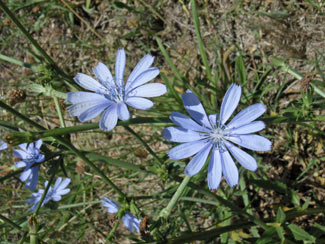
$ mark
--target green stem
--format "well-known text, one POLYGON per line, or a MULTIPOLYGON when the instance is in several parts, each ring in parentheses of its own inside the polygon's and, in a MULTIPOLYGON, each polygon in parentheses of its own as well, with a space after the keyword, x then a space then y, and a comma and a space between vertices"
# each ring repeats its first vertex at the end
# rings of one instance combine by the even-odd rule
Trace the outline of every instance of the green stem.
MULTIPOLYGON (((58 136, 53 136, 57 141, 73 152, 79 157, 83 160, 84 160, 86 164, 96 171, 96 172, 105 182, 111 186, 116 193, 122 197, 122 198, 127 199, 127 198, 114 184, 110 179, 103 174, 97 166, 93 163, 82 153, 78 150, 69 142, 68 142, 64 139, 58 136)), ((42 130, 46 130, 44 127, 33 121, 21 114, 17 111, 1 101, 0 102, 0 106, 9 112, 13 113, 15 115, 31 125, 37 128, 42 130)), ((66 128, 60 128, 63 129, 68 129, 66 128)))
POLYGON ((67 93, 62 92, 54 89, 50 86, 49 85, 43 86, 35 83, 31 83, 28 88, 29 91, 39 94, 42 93, 44 96, 53 97, 53 96, 56 97, 66 100, 67 98, 67 93))
POLYGON ((30 217, 29 217, 28 221, 29 227, 30 243, 31 244, 38 244, 38 237, 37 239, 38 232, 37 234, 38 230, 38 225, 36 217, 34 215, 30 217))
POLYGON ((14 228, 20 231, 22 230, 22 227, 21 227, 17 224, 12 221, 4 216, 0 214, 0 219, 2 220, 13 227, 14 228))
MULTIPOLYGON (((9 134, 12 140, 12 145, 17 145, 23 142, 32 142, 37 140, 41 138, 50 137, 60 136, 73 133, 90 130, 96 129, 100 128, 97 122, 92 124, 86 124, 75 126, 62 128, 58 128, 47 130, 43 127, 41 127, 37 124, 38 128, 43 131, 33 132, 29 131, 25 132, 10 132, 9 134)), ((154 123, 158 124, 162 124, 166 125, 171 123, 168 118, 140 118, 142 117, 124 121, 119 121, 116 126, 127 126, 133 124, 140 124, 147 123, 154 124, 154 123)), ((5 104, 0 101, 0 107, 4 107, 7 111, 9 108, 11 112, 18 116, 29 124, 31 120, 26 117, 18 113, 5 104)), ((34 123, 36 122, 31 121, 34 123)))
POLYGON ((15 59, 11 57, 5 56, 7 55, 0 54, 0 59, 10 63, 25 67, 26 68, 32 69, 32 70, 36 71, 37 69, 37 67, 31 64, 23 62, 19 60, 15 59))
POLYGON ((120 223, 120 219, 117 220, 119 221, 116 221, 112 229, 108 235, 107 238, 108 241, 111 241, 114 236, 115 233, 120 223))
POLYGON ((77 89, 79 89, 78 88, 73 80, 73 79, 63 72, 63 70, 57 66, 57 65, 52 59, 44 50, 35 40, 28 32, 25 28, 16 17, 7 7, 4 3, 0 0, 0 7, 20 30, 31 43, 45 59, 54 69, 57 73, 61 75, 68 83, 71 86, 77 89))
POLYGON ((204 64, 207 76, 207 77, 211 82, 215 82, 214 81, 210 68, 205 50, 205 48, 201 37, 200 30, 200 24, 198 16, 197 8, 196 7, 195 0, 192 0, 192 12, 195 30, 195 32, 198 44, 199 49, 203 64, 204 64))
POLYGON ((163 160, 157 156, 157 155, 149 146, 136 132, 126 125, 123 127, 132 134, 146 149, 154 158, 160 162, 160 164, 163 164, 163 160))
POLYGON ((43 202, 51 185, 53 181, 59 165, 60 164, 60 160, 63 160, 60 158, 56 161, 53 172, 49 181, 48 182, 48 183, 44 191, 40 200, 37 205, 35 210, 33 214, 34 217, 36 218, 36 217, 43 202))
POLYGON ((80 158, 90 167, 109 185, 110 185, 113 190, 122 198, 127 200, 127 196, 121 191, 119 189, 101 170, 92 162, 81 152, 77 149, 69 142, 65 141, 67 140, 60 139, 59 141, 67 148, 73 152, 80 158))
MULTIPOLYGON (((1 101, 0 102, 0 107, 4 108, 4 109, 13 114, 24 121, 37 128, 38 129, 43 130, 47 130, 44 127, 35 122, 31 120, 27 117, 21 114, 17 111, 11 107, 1 101)), ((0 0, 0 2, 1 4, 1 0, 0 0)))
POLYGON ((187 176, 187 174, 185 177, 174 194, 172 198, 168 204, 167 207, 160 211, 159 216, 159 218, 162 218, 167 219, 169 216, 171 212, 171 211, 179 199, 185 188, 189 182, 191 178, 191 176, 187 176))
POLYGON ((57 97, 53 96, 55 97, 53 97, 56 108, 59 118, 61 126, 61 127, 65 128, 66 127, 62 111, 57 97))

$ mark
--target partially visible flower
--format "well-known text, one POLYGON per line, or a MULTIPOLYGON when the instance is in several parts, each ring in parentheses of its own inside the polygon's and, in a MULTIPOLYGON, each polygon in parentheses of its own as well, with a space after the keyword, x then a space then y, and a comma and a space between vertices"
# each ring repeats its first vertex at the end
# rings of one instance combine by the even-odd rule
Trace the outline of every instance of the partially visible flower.
MULTIPOLYGON (((135 228, 136 233, 140 231, 139 228, 141 220, 142 219, 138 219, 133 215, 128 212, 126 212, 122 219, 123 224, 128 228, 130 232, 133 232, 135 228)), ((105 198, 101 201, 102 205, 102 206, 106 207, 108 212, 110 213, 114 213, 118 212, 120 208, 116 202, 106 197, 103 197, 105 198)))
POLYGON ((19 168, 25 167, 24 171, 20 176, 20 180, 24 182, 27 181, 25 187, 31 189, 29 190, 34 190, 36 187, 38 178, 38 174, 40 166, 41 165, 34 165, 34 164, 43 162, 45 158, 45 156, 39 152, 40 148, 42 144, 42 140, 41 139, 37 141, 32 143, 27 144, 27 143, 20 144, 19 146, 22 150, 16 149, 18 150, 14 150, 13 155, 18 158, 23 159, 22 160, 15 163, 15 166, 19 168))
POLYGON ((165 85, 159 83, 145 84, 156 77, 159 73, 159 69, 151 66, 155 58, 148 54, 141 59, 131 73, 126 83, 124 83, 124 71, 126 58, 124 50, 120 49, 117 53, 115 67, 115 79, 112 75, 107 66, 99 62, 93 71, 98 81, 85 74, 79 73, 74 77, 75 82, 84 88, 93 92, 68 92, 66 101, 71 104, 68 108, 70 116, 77 116, 81 122, 86 122, 96 117, 104 111, 100 119, 99 124, 100 128, 107 131, 111 130, 116 126, 118 119, 124 121, 130 119, 130 114, 127 105, 137 109, 146 110, 152 107, 154 103, 145 98, 154 97, 162 95, 167 91, 165 85))
MULTIPOLYGON (((68 178, 67 178, 62 181, 62 177, 58 177, 52 189, 51 185, 41 205, 41 207, 51 200, 55 201, 59 201, 61 200, 61 196, 66 194, 70 192, 70 188, 66 188, 69 184, 72 181, 68 178)), ((28 204, 32 204, 33 205, 31 209, 30 208, 30 212, 33 212, 37 206, 44 192, 44 189, 39 189, 37 193, 33 193, 31 194, 31 198, 26 200, 27 205, 28 204)), ((48 185, 48 181, 47 180, 44 185, 45 185, 45 189, 48 185)))
POLYGON ((187 112, 191 115, 194 120, 178 112, 173 112, 169 118, 180 127, 169 127, 164 129, 164 137, 169 141, 184 143, 169 150, 168 154, 170 159, 177 160, 186 158, 195 155, 188 164, 185 169, 185 174, 189 176, 193 176, 201 170, 212 151, 208 168, 208 183, 209 189, 217 189, 220 183, 223 174, 229 185, 233 186, 238 184, 238 170, 229 152, 243 167, 254 172, 257 168, 257 164, 255 159, 243 150, 231 143, 235 143, 242 147, 252 150, 261 151, 267 151, 271 149, 272 143, 267 139, 259 135, 251 134, 266 128, 263 121, 253 121, 261 116, 266 110, 265 106, 261 103, 252 105, 241 111, 227 124, 226 123, 238 105, 241 94, 241 87, 233 83, 226 93, 221 105, 220 115, 217 114, 207 115, 199 99, 189 90, 182 96, 183 103, 187 112))
POLYGON ((4 150, 7 149, 8 145, 7 147, 7 143, 6 143, 2 140, 0 138, 0 150, 4 150))

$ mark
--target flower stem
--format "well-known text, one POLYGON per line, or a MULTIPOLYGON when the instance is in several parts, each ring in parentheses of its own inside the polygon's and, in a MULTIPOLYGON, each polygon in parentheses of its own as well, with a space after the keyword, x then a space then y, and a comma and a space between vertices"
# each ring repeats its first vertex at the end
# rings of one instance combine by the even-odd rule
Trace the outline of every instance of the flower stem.
POLYGON ((191 178, 191 176, 187 176, 187 174, 185 177, 174 194, 172 198, 168 204, 166 208, 162 209, 159 214, 159 218, 162 218, 167 219, 169 216, 171 212, 171 211, 175 205, 178 201, 185 188, 189 182, 191 178))
POLYGON ((63 114, 61 108, 57 97, 55 96, 53 97, 57 112, 58 112, 58 114, 60 122, 62 128, 65 128, 66 127, 63 114))
MULTIPOLYGON (((99 127, 98 123, 89 124, 85 124, 76 126, 62 128, 58 128, 47 130, 43 127, 32 121, 31 120, 0 101, 0 107, 2 107, 15 115, 16 115, 28 123, 31 124, 42 131, 33 132, 29 131, 25 132, 11 132, 8 134, 12 137, 13 145, 17 145, 24 142, 32 142, 37 140, 41 138, 59 136, 89 130, 98 129, 99 127)), ((163 125, 169 124, 170 121, 166 118, 142 118, 138 118, 132 119, 128 121, 119 121, 117 125, 120 126, 125 126, 133 124, 140 124, 147 123, 154 124, 152 123, 159 124, 165 124, 163 125)))
POLYGON ((101 170, 91 161, 81 152, 77 149, 69 142, 63 139, 60 139, 60 143, 61 143, 67 148, 73 152, 80 158, 98 174, 118 195, 124 199, 127 199, 127 196, 121 191, 119 189, 101 170))
POLYGON ((70 87, 78 88, 72 78, 67 75, 53 60, 45 51, 35 40, 28 32, 25 28, 12 12, 8 9, 6 5, 0 0, 0 7, 12 21, 20 30, 31 43, 34 46, 47 62, 47 63, 51 65, 57 73, 61 75, 70 87))
POLYGON ((128 126, 126 125, 124 125, 124 128, 132 134, 146 149, 154 158, 160 162, 160 164, 163 164, 163 160, 157 156, 157 155, 149 146, 137 133, 128 126))

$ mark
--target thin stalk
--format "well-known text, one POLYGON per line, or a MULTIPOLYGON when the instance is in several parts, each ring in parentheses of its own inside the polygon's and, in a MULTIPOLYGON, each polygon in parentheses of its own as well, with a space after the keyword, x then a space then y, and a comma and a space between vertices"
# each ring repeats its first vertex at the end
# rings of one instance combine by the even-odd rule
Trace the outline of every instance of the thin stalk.
POLYGON ((63 159, 58 159, 56 163, 55 164, 54 169, 49 181, 48 182, 48 183, 40 200, 37 205, 35 210, 33 214, 34 217, 36 218, 36 217, 43 202, 53 181, 59 165, 60 164, 60 160, 62 160, 63 159))
POLYGON ((33 69, 31 70, 36 71, 37 69, 38 68, 34 65, 27 63, 21 61, 11 57, 5 56, 7 55, 0 54, 0 59, 13 64, 25 67, 26 68, 33 69))
POLYGON ((59 74, 67 81, 69 85, 75 88, 78 88, 73 80, 60 68, 57 65, 53 60, 45 51, 36 41, 28 32, 25 28, 12 12, 8 9, 6 5, 0 0, 0 7, 13 22, 20 30, 31 43, 38 51, 49 64, 53 67, 55 71, 59 74))
POLYGON ((118 195, 124 199, 127 199, 127 196, 121 191, 119 189, 101 170, 92 162, 81 152, 77 149, 69 142, 65 141, 67 140, 60 139, 59 141, 67 148, 73 152, 80 158, 100 176, 118 195))
POLYGON ((197 40, 200 53, 203 64, 204 64, 207 76, 207 77, 211 82, 215 82, 214 81, 211 71, 208 61, 203 42, 201 37, 200 30, 200 24, 198 16, 197 8, 196 7, 195 0, 192 0, 192 12, 195 30, 195 32, 197 40))
MULTIPOLYGON (((6 110, 19 118, 40 130, 47 130, 44 127, 35 122, 31 120, 27 117, 23 115, 17 111, 0 100, 0 107, 4 108, 6 110)), ((1 0, 0 0, 0 2, 1 4, 1 0)))
POLYGON ((157 155, 149 146, 136 132, 126 125, 123 127, 134 136, 146 149, 154 158, 160 162, 160 164, 163 164, 163 160, 157 156, 157 155))
POLYGON ((167 219, 169 216, 171 212, 171 211, 175 205, 178 201, 185 188, 190 181, 191 177, 186 175, 185 177, 174 194, 172 198, 168 204, 166 208, 162 209, 159 214, 159 218, 162 218, 167 219))
POLYGON ((54 96, 53 98, 54 100, 55 105, 59 118, 61 126, 61 127, 65 128, 66 127, 63 114, 59 103, 58 98, 54 96))
POLYGON ((13 227, 14 228, 20 231, 22 230, 22 227, 21 227, 17 224, 12 221, 4 216, 0 214, 0 219, 2 220, 13 227))
MULTIPOLYGON (((127 199, 126 195, 119 190, 110 179, 103 174, 99 168, 93 163, 82 153, 78 150, 69 142, 68 142, 64 139, 58 136, 53 136, 57 141, 73 152, 79 157, 83 160, 84 160, 86 164, 96 171, 96 172, 105 182, 111 186, 116 193, 122 197, 122 198, 127 199)), ((31 125, 37 128, 42 130, 46 130, 44 127, 33 121, 28 118, 6 104, 1 101, 0 102, 0 106, 9 112, 13 113, 15 115, 31 125)), ((68 129, 66 128, 61 128, 64 129, 68 129)))
MULTIPOLYGON (((43 127, 39 127, 43 131, 33 132, 29 131, 25 132, 9 132, 13 140, 13 145, 19 144, 23 142, 32 142, 37 140, 41 138, 50 137, 60 136, 68 134, 80 132, 89 130, 98 129, 99 127, 98 123, 91 124, 85 124, 77 126, 68 127, 62 128, 58 128, 47 130, 43 127)), ((140 118, 142 117, 124 121, 119 121, 116 126, 125 126, 133 124, 142 124, 146 123, 155 124, 162 124, 166 125, 171 124, 170 120, 167 118, 140 118)), ((30 120, 26 116, 21 115, 20 117, 28 123, 30 120)), ((9 105, 3 106, 0 100, 0 107, 4 107, 6 109, 11 107, 7 106, 9 105)), ((13 109, 12 112, 16 112, 13 109)))
POLYGON ((106 239, 110 241, 111 241, 114 236, 115 233, 120 223, 120 219, 117 221, 116 221, 112 229, 108 235, 106 239))
POLYGON ((157 37, 156 36, 156 41, 164 57, 171 68, 175 75, 179 80, 183 81, 184 79, 182 75, 177 68, 173 63, 170 58, 166 50, 161 42, 161 40, 157 37))

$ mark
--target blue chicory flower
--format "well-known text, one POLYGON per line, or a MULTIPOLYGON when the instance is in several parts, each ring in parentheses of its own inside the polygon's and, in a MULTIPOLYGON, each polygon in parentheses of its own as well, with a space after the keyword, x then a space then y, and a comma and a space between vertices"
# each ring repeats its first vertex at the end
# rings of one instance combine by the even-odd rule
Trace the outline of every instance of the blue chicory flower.
POLYGON ((220 183, 223 174, 228 184, 233 186, 238 184, 238 170, 230 154, 244 167, 249 170, 254 171, 257 169, 257 162, 253 157, 238 147, 231 143, 235 143, 242 147, 252 150, 261 151, 267 151, 271 149, 272 143, 267 139, 259 135, 251 134, 266 128, 263 121, 253 121, 261 116, 266 110, 265 106, 261 103, 252 105, 241 111, 227 124, 226 123, 238 105, 241 94, 241 87, 237 85, 232 84, 226 93, 221 105, 220 115, 217 114, 207 115, 199 99, 189 89, 182 97, 183 103, 187 111, 194 120, 181 113, 175 112, 171 114, 170 119, 180 127, 169 127, 164 129, 164 138, 170 141, 184 143, 169 150, 168 154, 171 160, 177 160, 186 158, 195 155, 188 164, 185 169, 185 174, 189 176, 193 176, 201 170, 211 151, 211 155, 208 168, 208 183, 209 189, 217 189, 220 183))
POLYGON ((4 150, 8 148, 7 143, 6 143, 2 140, 0 138, 0 150, 4 150))
MULTIPOLYGON (((41 207, 51 200, 56 201, 60 201, 62 197, 61 196, 66 194, 70 192, 70 188, 66 188, 69 184, 72 181, 68 178, 66 178, 62 181, 62 177, 58 177, 52 189, 51 185, 41 205, 41 207)), ((37 206, 45 190, 43 189, 39 189, 37 193, 33 193, 31 194, 31 198, 26 200, 27 205, 28 204, 32 204, 33 205, 31 209, 30 208, 30 212, 33 212, 37 206)), ((47 180, 44 185, 45 185, 45 189, 46 188, 48 184, 47 180)))
MULTIPOLYGON (((128 228, 130 232, 133 232, 134 230, 137 232, 139 232, 139 228, 141 220, 142 219, 138 219, 133 215, 128 212, 126 212, 122 219, 123 224, 128 228)), ((116 202, 106 197, 103 197, 105 198, 101 201, 102 205, 102 206, 106 207, 108 212, 110 213, 114 213, 118 212, 120 207, 119 206, 116 202)))
POLYGON ((142 58, 133 70, 125 83, 123 78, 126 58, 124 49, 120 49, 117 53, 115 67, 115 80, 107 66, 99 62, 93 71, 98 81, 85 74, 79 73, 74 77, 75 82, 84 88, 93 92, 85 92, 81 91, 68 93, 66 101, 71 104, 68 108, 70 116, 77 116, 81 122, 85 122, 97 117, 100 113, 104 112, 99 121, 99 127, 104 130, 108 131, 113 129, 116 126, 118 118, 123 121, 130 119, 130 114, 127 105, 137 109, 146 110, 153 106, 153 103, 145 97, 156 97, 162 95, 167 91, 165 85, 159 83, 145 84, 156 77, 159 73, 159 69, 151 66, 155 58, 148 54, 142 58))
POLYGON ((24 182, 27 181, 25 187, 31 189, 29 190, 34 190, 36 187, 38 178, 38 174, 40 166, 39 164, 35 165, 33 164, 44 162, 45 156, 39 152, 40 148, 42 144, 42 140, 41 139, 37 141, 29 144, 25 143, 19 145, 20 149, 14 150, 13 155, 18 158, 23 159, 22 160, 15 163, 15 166, 19 168, 25 167, 24 171, 20 176, 20 180, 24 182))

